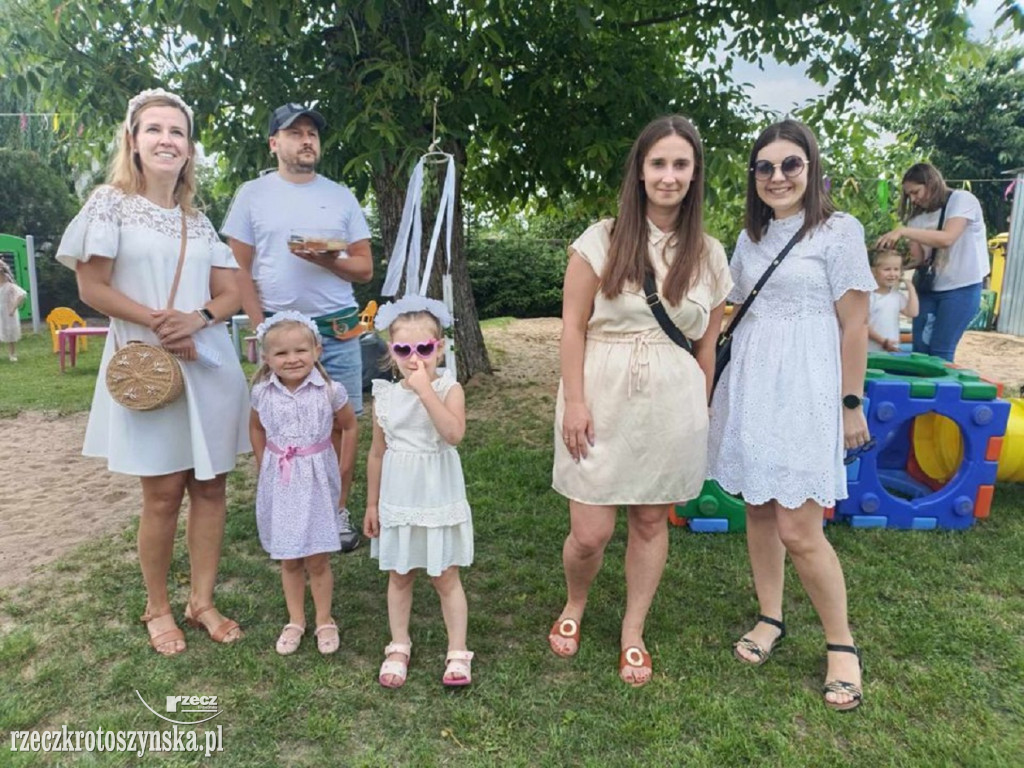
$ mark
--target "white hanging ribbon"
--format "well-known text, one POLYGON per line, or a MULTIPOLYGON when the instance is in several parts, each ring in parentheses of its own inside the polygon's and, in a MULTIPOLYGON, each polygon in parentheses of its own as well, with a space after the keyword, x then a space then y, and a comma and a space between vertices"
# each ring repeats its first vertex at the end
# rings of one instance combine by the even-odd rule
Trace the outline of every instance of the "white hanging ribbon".
MULTIPOLYGON (((442 154, 447 166, 425 266, 421 272, 422 210, 424 167, 427 156, 421 157, 414 169, 408 187, 398 234, 391 256, 386 277, 380 293, 384 296, 396 296, 404 270, 406 279, 405 295, 426 295, 434 262, 441 226, 445 224, 446 234, 445 244, 446 250, 445 271, 442 277, 443 301, 453 318, 455 317, 453 292, 451 273, 451 248, 455 195, 455 157, 447 153, 427 153, 442 154)), ((445 337, 445 364, 452 374, 457 377, 453 340, 450 335, 445 337)))
POLYGON ((391 256, 386 277, 381 292, 383 296, 393 296, 397 294, 403 272, 406 276, 405 295, 426 295, 442 226, 445 225, 446 265, 445 274, 450 274, 451 264, 451 244, 454 215, 455 183, 455 164, 453 155, 443 153, 447 167, 426 261, 425 268, 421 270, 422 212, 423 182, 425 157, 421 157, 414 169, 409 184, 398 234, 391 256))

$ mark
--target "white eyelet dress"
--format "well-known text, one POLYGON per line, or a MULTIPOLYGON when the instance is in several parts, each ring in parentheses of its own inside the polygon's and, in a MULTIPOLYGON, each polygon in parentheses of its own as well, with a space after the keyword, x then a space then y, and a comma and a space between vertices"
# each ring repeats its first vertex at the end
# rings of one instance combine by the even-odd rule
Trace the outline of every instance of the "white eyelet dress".
MULTIPOLYGON (((566 498, 593 505, 677 504, 697 496, 705 479, 708 418, 704 374, 691 354, 670 340, 653 315, 641 288, 632 286, 610 301, 599 289, 587 327, 583 369, 584 398, 592 418, 595 440, 586 457, 575 463, 564 444, 561 431, 565 407, 563 387, 560 383, 556 405, 552 488, 566 498)), ((719 242, 707 236, 706 260, 696 282, 677 307, 664 303, 668 315, 689 339, 701 338, 707 328, 710 311, 724 299, 732 284, 725 255, 719 242)), ((593 225, 569 247, 587 261, 599 278, 603 273, 610 241, 611 219, 593 225)), ((649 254, 658 291, 676 254, 668 235, 649 223, 649 254)))
MULTIPOLYGON (((759 505, 774 499, 787 508, 797 508, 810 499, 825 507, 847 497, 842 428, 840 334, 835 304, 848 290, 872 291, 877 286, 868 264, 863 228, 854 217, 838 212, 796 244, 768 280, 733 336, 731 359, 720 380, 712 402, 709 442, 709 475, 731 494, 741 494, 748 504, 759 505)), ((759 243, 752 243, 745 232, 741 233, 730 266, 736 285, 729 299, 744 302, 767 267, 803 224, 804 214, 772 222, 759 243)))
MULTIPOLYGON (((414 569, 423 569, 434 578, 451 566, 467 566, 473 563, 474 549, 471 510, 466 497, 464 476, 458 451, 441 437, 417 394, 399 382, 372 380, 374 416, 384 433, 386 445, 382 466, 378 507, 380 526, 379 537, 371 540, 371 557, 379 560, 379 569, 404 574, 414 569)), ((450 372, 446 371, 431 385, 442 401, 457 382, 450 372)))

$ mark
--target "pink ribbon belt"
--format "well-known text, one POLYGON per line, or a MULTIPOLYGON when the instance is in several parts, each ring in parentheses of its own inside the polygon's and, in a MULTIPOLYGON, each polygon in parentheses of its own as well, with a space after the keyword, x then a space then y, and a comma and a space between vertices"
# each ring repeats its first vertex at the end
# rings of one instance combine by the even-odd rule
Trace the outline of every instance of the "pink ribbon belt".
POLYGON ((292 459, 297 456, 307 456, 317 454, 333 447, 329 437, 321 441, 305 447, 290 445, 283 448, 268 440, 266 446, 271 452, 279 456, 278 467, 284 485, 290 483, 292 459))

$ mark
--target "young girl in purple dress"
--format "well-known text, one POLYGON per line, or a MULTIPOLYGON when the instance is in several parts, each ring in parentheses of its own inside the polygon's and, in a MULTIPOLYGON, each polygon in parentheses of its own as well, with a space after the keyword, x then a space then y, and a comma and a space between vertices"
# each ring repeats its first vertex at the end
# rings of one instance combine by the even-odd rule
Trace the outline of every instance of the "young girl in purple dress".
POLYGON ((343 386, 332 381, 319 361, 322 343, 315 323, 299 312, 282 311, 265 320, 256 330, 264 361, 253 379, 250 434, 259 472, 256 511, 260 542, 273 559, 282 561, 282 583, 289 619, 278 639, 275 650, 284 656, 296 652, 305 631, 305 585, 307 573, 316 613, 316 635, 318 649, 323 655, 336 652, 340 644, 338 628, 331 616, 333 581, 328 554, 340 550, 337 520, 341 495, 340 456, 344 433, 356 430, 356 418, 343 386))

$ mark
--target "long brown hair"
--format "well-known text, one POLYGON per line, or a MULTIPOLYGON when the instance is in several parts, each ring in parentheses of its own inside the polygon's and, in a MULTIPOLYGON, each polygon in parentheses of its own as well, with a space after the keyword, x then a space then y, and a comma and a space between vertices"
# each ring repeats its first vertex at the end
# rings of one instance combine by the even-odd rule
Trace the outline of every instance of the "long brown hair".
POLYGON ((662 287, 662 295, 669 304, 677 305, 694 281, 706 250, 706 243, 703 227, 704 161, 702 145, 698 131, 687 118, 679 115, 670 115, 656 118, 646 126, 635 141, 628 157, 619 197, 619 212, 612 229, 607 262, 602 277, 602 292, 609 299, 615 298, 629 285, 642 286, 646 273, 653 270, 648 253, 649 232, 646 212, 647 200, 644 183, 641 179, 645 158, 654 144, 670 135, 680 136, 692 146, 694 153, 694 171, 688 192, 681 202, 672 233, 666 242, 666 247, 677 247, 676 258, 670 266, 662 287))
MULTIPOLYGON (((188 116, 175 101, 165 97, 158 96, 148 100, 133 113, 131 126, 123 124, 119 134, 117 151, 112 157, 108 168, 107 183, 127 194, 142 195, 146 189, 146 181, 142 168, 140 159, 132 150, 132 140, 137 134, 140 122, 140 116, 149 108, 155 106, 168 106, 179 110, 185 115, 187 124, 191 126, 188 116)), ((174 194, 176 201, 187 215, 196 212, 193 203, 196 191, 195 162, 196 147, 191 132, 188 137, 189 157, 181 171, 175 187, 174 194)))
POLYGON ((933 165, 922 162, 911 166, 904 174, 901 181, 901 196, 898 210, 901 221, 905 222, 917 214, 934 211, 942 207, 951 192, 940 171, 933 165), (914 204, 906 193, 902 191, 902 185, 909 183, 924 185, 927 195, 927 199, 924 205, 918 206, 914 204))
POLYGON ((759 150, 776 141, 789 141, 800 147, 807 156, 807 184, 803 198, 804 222, 799 233, 801 237, 828 219, 836 210, 824 183, 820 152, 815 136, 807 127, 798 121, 787 119, 769 126, 758 136, 751 151, 748 166, 748 180, 746 200, 745 229, 750 240, 756 243, 760 241, 774 215, 773 209, 763 202, 757 194, 754 166, 759 150))

